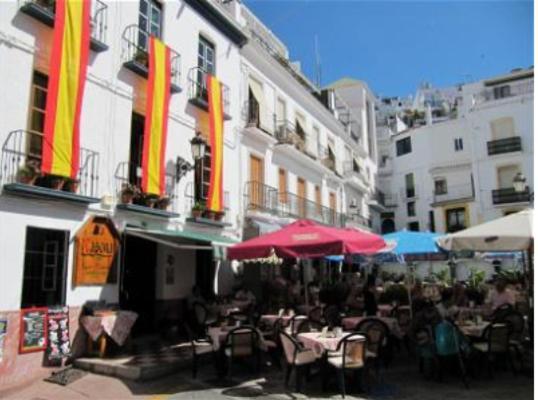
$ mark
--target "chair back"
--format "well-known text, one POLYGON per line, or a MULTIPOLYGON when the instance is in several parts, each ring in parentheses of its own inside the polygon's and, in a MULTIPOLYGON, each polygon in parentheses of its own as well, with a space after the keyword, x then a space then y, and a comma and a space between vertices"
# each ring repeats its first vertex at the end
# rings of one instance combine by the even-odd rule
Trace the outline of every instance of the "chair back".
POLYGON ((525 321, 523 315, 517 311, 513 310, 513 311, 507 313, 503 315, 502 319, 498 320, 495 320, 495 322, 504 322, 508 323, 511 329, 510 338, 512 340, 520 341, 523 340, 524 333, 525 327, 525 321))
POLYGON ((307 316, 303 315, 294 315, 291 319, 290 323, 291 327, 291 331, 292 335, 296 335, 297 334, 297 330, 299 326, 303 321, 307 320, 307 316))
POLYGON ((356 326, 355 331, 362 332, 364 333, 368 340, 368 350, 376 355, 379 355, 381 349, 386 343, 386 338, 388 337, 389 331, 388 326, 382 321, 374 317, 366 318, 360 321, 356 326))
POLYGON ((367 339, 364 335, 356 332, 352 332, 343 337, 338 344, 337 350, 342 349, 342 368, 355 368, 362 367, 364 364, 366 359, 367 339))
POLYGON ((254 355, 259 347, 260 338, 257 330, 251 326, 243 326, 241 327, 236 327, 228 332, 225 342, 226 347, 230 349, 232 357, 244 357, 254 355))
POLYGON ((506 303, 496 308, 492 316, 493 320, 501 320, 507 315, 513 312, 515 308, 510 304, 506 303))
POLYGON ((442 321, 435 326, 435 343, 437 355, 446 356, 458 354, 459 350, 458 336, 456 331, 454 327, 450 322, 446 321, 442 321))
POLYGON ((193 302, 193 308, 197 323, 201 325, 205 325, 208 315, 208 311, 205 305, 199 302, 195 302, 194 304, 193 302))
POLYGON ((508 352, 508 347, 510 335, 510 327, 509 323, 503 322, 493 322, 488 326, 484 332, 484 336, 487 340, 489 353, 504 353, 508 352))
POLYGON ((284 331, 282 330, 279 334, 281 343, 283 348, 287 363, 290 364, 294 364, 295 362, 296 355, 299 349, 299 344, 296 339, 284 331))
POLYGON ((314 320, 307 319, 302 321, 301 321, 298 326, 296 333, 301 333, 312 332, 316 331, 317 332, 321 331, 323 329, 323 325, 321 322, 314 320))
POLYGON ((408 333, 409 330, 411 326, 412 321, 411 312, 410 308, 407 308, 395 307, 392 312, 393 317, 395 317, 402 332, 408 333))

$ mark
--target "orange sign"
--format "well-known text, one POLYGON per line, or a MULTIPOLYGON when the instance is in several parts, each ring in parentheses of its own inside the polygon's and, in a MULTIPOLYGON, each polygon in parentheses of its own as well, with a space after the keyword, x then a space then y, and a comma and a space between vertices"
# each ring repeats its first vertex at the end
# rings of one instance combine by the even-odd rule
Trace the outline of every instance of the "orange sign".
POLYGON ((92 217, 77 234, 75 240, 75 262, 74 285, 101 285, 109 283, 116 283, 117 279, 117 273, 116 266, 119 247, 118 235, 113 224, 109 219, 101 217, 92 217))

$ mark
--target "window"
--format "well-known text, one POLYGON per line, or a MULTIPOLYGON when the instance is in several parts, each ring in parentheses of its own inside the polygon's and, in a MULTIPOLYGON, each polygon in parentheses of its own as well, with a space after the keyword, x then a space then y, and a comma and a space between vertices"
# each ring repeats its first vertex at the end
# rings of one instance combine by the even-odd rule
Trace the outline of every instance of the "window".
POLYGON ((444 179, 437 179, 434 181, 434 185, 435 195, 440 195, 447 194, 447 184, 446 179, 442 178, 444 179))
POLYGON ((409 198, 415 197, 414 177, 413 173, 410 173, 405 175, 405 177, 406 197, 409 198))
POLYGON ((461 138, 455 138, 454 141, 455 151, 459 151, 463 150, 463 139, 461 138))
POLYGON ((408 230, 413 231, 420 231, 419 222, 417 221, 412 222, 408 223, 408 230))
POLYGON ((129 169, 129 182, 134 185, 140 186, 143 149, 143 141, 145 120, 144 116, 136 113, 132 113, 131 128, 130 156, 129 169))
POLYGON ((321 189, 319 185, 316 185, 315 188, 315 196, 316 208, 318 213, 321 214, 322 210, 322 206, 321 189))
POLYGON ((139 46, 144 49, 148 50, 148 39, 150 35, 161 38, 162 34, 162 6, 157 0, 140 0, 139 17, 139 28, 141 32, 139 34, 139 46))
POLYGON ((452 233, 450 232, 455 232, 466 228, 465 219, 465 208, 456 208, 452 209, 446 210, 446 222, 447 232, 452 233))
POLYGON ((48 82, 48 76, 38 71, 34 71, 33 76, 32 85, 29 130, 31 133, 27 141, 27 153, 30 157, 41 158, 42 148, 42 135, 44 131, 48 82))
POLYGON ((429 212, 429 228, 430 232, 435 232, 435 219, 434 212, 435 211, 431 210, 429 212))
POLYGON ((211 171, 211 150, 210 146, 206 144, 204 158, 196 160, 195 165, 195 200, 205 204, 208 197, 211 171))
POLYGON ((216 67, 215 69, 215 48, 213 43, 212 43, 202 36, 199 37, 198 56, 198 66, 202 71, 215 76, 216 67))
POLYGON ((21 304, 21 308, 36 306, 36 307, 60 305, 64 304, 65 282, 65 267, 67 256, 66 252, 69 233, 65 231, 28 227, 26 231, 26 237, 24 267, 23 284, 21 304))
POLYGON ((499 99, 507 97, 511 96, 510 95, 510 86, 508 85, 504 85, 502 86, 498 86, 493 88, 494 99, 499 99))
POLYGON ((279 201, 284 204, 287 203, 288 195, 287 170, 283 169, 284 168, 279 168, 279 201))
POLYGON ((504 165, 506 166, 501 166, 497 168, 497 179, 498 189, 513 189, 513 181, 516 174, 520 172, 520 167, 517 165, 504 165))
POLYGON ((412 217, 416 216, 416 209, 415 202, 408 202, 407 205, 407 213, 408 217, 412 217))
POLYGON ((306 138, 305 128, 306 126, 306 121, 305 116, 299 113, 296 113, 295 118, 295 124, 296 132, 300 137, 301 139, 305 140, 306 138))
POLYGON ((410 137, 406 137, 406 138, 398 140, 396 143, 396 152, 397 156, 401 156, 406 154, 411 153, 412 149, 411 143, 411 139, 410 137))
POLYGON ((378 166, 383 167, 387 166, 387 163, 390 157, 387 155, 383 155, 381 156, 380 165, 378 166))

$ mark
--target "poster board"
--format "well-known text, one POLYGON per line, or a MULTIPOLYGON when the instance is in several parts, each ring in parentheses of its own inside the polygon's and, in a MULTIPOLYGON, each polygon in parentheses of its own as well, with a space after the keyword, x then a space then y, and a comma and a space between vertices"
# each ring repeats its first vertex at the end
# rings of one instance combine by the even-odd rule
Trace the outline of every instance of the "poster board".
POLYGON ((79 231, 75 237, 75 259, 73 279, 74 286, 89 285, 99 285, 112 284, 117 282, 117 256, 119 249, 119 236, 112 221, 108 218, 95 216, 88 221, 79 231))
POLYGON ((20 314, 20 322, 19 353, 26 353, 44 350, 47 346, 47 316, 48 310, 45 306, 40 308, 31 308, 21 309, 20 314))
POLYGON ((48 360, 58 360, 70 356, 71 352, 69 332, 69 310, 67 306, 49 307, 47 319, 48 325, 47 329, 48 333, 47 338, 48 338, 47 355, 48 360))

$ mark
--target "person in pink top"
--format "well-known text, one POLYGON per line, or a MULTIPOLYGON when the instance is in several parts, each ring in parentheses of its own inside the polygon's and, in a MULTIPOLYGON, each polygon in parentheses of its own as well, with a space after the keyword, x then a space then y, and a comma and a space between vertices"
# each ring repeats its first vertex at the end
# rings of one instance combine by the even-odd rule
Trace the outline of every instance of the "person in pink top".
POLYGON ((515 305, 515 295, 511 290, 507 288, 507 283, 503 280, 498 280, 495 286, 495 289, 491 290, 486 301, 486 303, 490 305, 493 311, 499 307, 505 304, 515 305))

